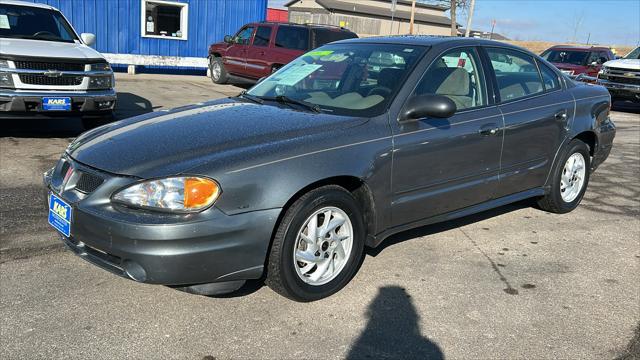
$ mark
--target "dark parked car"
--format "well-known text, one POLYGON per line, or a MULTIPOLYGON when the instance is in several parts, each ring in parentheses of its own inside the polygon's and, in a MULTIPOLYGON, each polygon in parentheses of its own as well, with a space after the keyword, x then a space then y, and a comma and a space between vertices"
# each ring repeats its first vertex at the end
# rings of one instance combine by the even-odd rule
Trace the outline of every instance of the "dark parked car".
POLYGON ((550 62, 567 75, 571 75, 576 76, 582 74, 593 77, 596 76, 605 62, 615 59, 615 56, 609 48, 603 47, 589 47, 567 46, 555 46, 541 53, 542 58, 550 62))
POLYGON ((352 38, 358 38, 356 34, 344 28, 321 25, 284 23, 274 22, 250 23, 244 26, 233 36, 226 35, 223 42, 210 45, 209 51, 209 67, 211 78, 215 83, 222 84, 227 82, 230 75, 248 79, 256 80, 269 75, 276 70, 308 51, 334 41, 352 38))
POLYGON ((238 289, 246 280, 266 277, 267 284, 282 295, 301 301, 321 299, 341 289, 356 273, 365 246, 376 247, 388 236, 408 229, 475 213, 527 198, 536 198, 541 209, 561 214, 576 209, 586 190, 591 172, 608 157, 616 129, 609 117, 610 97, 605 88, 573 82, 541 58, 514 46, 485 40, 461 38, 391 37, 345 40, 308 52, 239 96, 124 120, 86 132, 71 143, 56 166, 44 175, 49 195, 49 220, 69 248, 92 263, 135 281, 176 286, 193 293, 212 294, 238 289), (516 69, 496 72, 498 57, 516 69))

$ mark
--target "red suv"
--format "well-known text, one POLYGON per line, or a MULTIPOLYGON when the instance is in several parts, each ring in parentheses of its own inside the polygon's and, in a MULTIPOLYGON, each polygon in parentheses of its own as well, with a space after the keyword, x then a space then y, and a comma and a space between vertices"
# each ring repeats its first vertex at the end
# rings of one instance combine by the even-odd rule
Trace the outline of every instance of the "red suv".
POLYGON ((589 76, 596 77, 601 68, 603 63, 616 58, 610 49, 605 47, 588 47, 566 46, 555 46, 548 49, 541 54, 541 57, 553 64, 564 73, 575 76, 583 73, 589 76))
POLYGON ((225 35, 224 42, 213 44, 209 47, 209 67, 212 80, 218 84, 226 83, 230 75, 249 79, 256 80, 268 75, 289 62, 306 52, 330 42, 351 38, 357 38, 356 34, 344 28, 320 25, 267 22, 251 23, 244 26, 233 36, 225 35))

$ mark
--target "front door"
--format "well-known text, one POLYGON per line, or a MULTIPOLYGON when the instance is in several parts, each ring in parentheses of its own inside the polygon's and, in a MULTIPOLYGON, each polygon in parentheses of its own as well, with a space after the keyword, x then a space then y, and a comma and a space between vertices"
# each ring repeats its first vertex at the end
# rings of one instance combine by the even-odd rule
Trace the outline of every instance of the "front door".
POLYGON ((251 46, 248 47, 248 53, 246 61, 247 70, 246 72, 248 76, 258 79, 269 75, 272 71, 271 66, 268 60, 273 26, 267 25, 263 26, 258 26, 251 46))
POLYGON ((248 26, 243 28, 232 38, 232 43, 226 52, 224 59, 225 68, 227 72, 240 75, 244 74, 246 67, 246 61, 247 53, 254 29, 253 27, 248 26))
POLYGON ((394 143, 392 181, 392 226, 402 225, 483 202, 492 198, 497 187, 502 141, 503 119, 499 109, 488 103, 487 88, 477 50, 470 47, 450 50, 438 57, 428 70, 414 91, 414 95, 435 94, 447 96, 457 104, 457 113, 449 119, 428 118, 402 123, 391 121, 394 132, 394 143))

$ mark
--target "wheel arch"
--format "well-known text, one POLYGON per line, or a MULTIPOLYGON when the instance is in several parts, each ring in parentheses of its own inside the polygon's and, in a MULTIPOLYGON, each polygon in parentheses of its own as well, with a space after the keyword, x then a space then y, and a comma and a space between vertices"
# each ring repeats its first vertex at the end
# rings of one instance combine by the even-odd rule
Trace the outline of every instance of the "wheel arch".
POLYGON ((595 156, 594 155, 598 145, 598 139, 594 131, 588 130, 579 133, 572 138, 573 141, 573 139, 577 139, 583 142, 589 146, 590 151, 589 151, 591 156, 595 156))
POLYGON ((334 176, 315 181, 305 186, 294 193, 284 205, 275 225, 274 234, 277 230, 286 211, 295 201, 305 194, 320 187, 330 185, 337 185, 352 193, 361 209, 363 213, 363 221, 367 231, 366 236, 365 245, 370 246, 373 242, 373 236, 376 231, 376 209, 373 194, 368 184, 362 179, 356 176, 350 175, 343 175, 339 176, 334 176))

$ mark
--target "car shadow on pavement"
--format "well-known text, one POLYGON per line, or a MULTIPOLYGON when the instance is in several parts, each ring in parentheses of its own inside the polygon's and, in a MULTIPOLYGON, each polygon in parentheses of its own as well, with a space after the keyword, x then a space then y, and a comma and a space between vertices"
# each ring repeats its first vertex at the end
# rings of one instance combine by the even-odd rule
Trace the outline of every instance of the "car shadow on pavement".
MULTIPOLYGON (((79 116, 65 116, 60 113, 55 116, 31 118, 15 118, 1 119, 2 127, 0 130, 0 137, 33 138, 65 138, 76 137, 85 131, 79 116)), ((119 120, 153 111, 155 108, 149 100, 141 96, 132 93, 124 92, 118 92, 114 120, 119 120)))
POLYGON ((350 360, 363 359, 379 359, 383 358, 398 359, 416 359, 435 360, 444 359, 443 352, 437 344, 421 334, 419 322, 419 316, 411 300, 410 296, 404 288, 396 286, 387 286, 379 289, 379 293, 368 307, 367 313, 368 321, 365 329, 353 344, 346 359, 350 360))
POLYGON ((385 249, 396 244, 413 239, 431 235, 450 230, 484 220, 503 215, 510 212, 530 207, 535 205, 535 202, 532 198, 521 201, 479 213, 466 216, 461 218, 425 226, 405 231, 391 236, 383 241, 380 245, 375 248, 364 248, 367 255, 375 257, 385 249))

